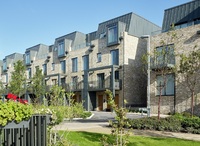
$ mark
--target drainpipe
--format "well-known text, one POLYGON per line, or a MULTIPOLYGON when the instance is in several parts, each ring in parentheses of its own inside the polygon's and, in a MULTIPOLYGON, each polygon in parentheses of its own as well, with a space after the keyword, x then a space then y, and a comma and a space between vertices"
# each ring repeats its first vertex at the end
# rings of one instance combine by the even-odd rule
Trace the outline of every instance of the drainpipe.
POLYGON ((147 71, 147 116, 150 117, 150 35, 144 35, 140 37, 143 38, 147 38, 148 39, 147 46, 147 52, 148 58, 147 62, 148 66, 147 71))

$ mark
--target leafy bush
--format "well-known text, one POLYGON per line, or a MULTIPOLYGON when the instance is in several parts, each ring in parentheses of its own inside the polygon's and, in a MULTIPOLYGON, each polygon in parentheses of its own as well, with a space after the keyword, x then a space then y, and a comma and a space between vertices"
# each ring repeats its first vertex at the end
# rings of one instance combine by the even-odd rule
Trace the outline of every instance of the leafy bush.
POLYGON ((0 101, 0 126, 5 126, 8 122, 15 121, 17 123, 21 122, 23 120, 27 120, 32 116, 33 112, 33 107, 30 105, 20 104, 22 103, 16 102, 11 100, 11 101, 4 102, 0 101))
POLYGON ((185 117, 185 114, 175 114, 175 115, 167 117, 168 118, 162 118, 159 120, 155 117, 146 118, 136 119, 130 120, 130 125, 131 123, 132 128, 136 129, 140 129, 144 130, 148 129, 149 130, 169 131, 178 132, 186 132, 191 133, 200 134, 200 118, 198 117, 190 117, 187 113, 185 117))

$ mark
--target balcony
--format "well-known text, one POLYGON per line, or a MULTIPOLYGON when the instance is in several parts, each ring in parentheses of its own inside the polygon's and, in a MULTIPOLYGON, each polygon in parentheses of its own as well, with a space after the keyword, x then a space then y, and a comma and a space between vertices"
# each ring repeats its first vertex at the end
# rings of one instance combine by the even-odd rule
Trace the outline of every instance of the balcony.
POLYGON ((74 82, 75 83, 72 82, 70 83, 63 83, 60 85, 64 88, 62 89, 66 89, 64 90, 68 92, 71 91, 81 91, 83 88, 83 82, 76 82, 78 83, 74 82))
POLYGON ((162 60, 158 59, 160 60, 153 58, 151 58, 150 68, 154 71, 157 71, 165 69, 172 70, 170 69, 174 68, 175 64, 175 56, 171 57, 169 60, 165 61, 167 60, 162 60))
MULTIPOLYGON (((88 90, 100 90, 111 89, 112 87, 111 88, 111 84, 110 80, 105 80, 100 82, 98 81, 92 81, 88 82, 88 90)), ((115 80, 115 88, 114 86, 115 90, 120 90, 121 88, 121 80, 117 80, 116 82, 115 80)))

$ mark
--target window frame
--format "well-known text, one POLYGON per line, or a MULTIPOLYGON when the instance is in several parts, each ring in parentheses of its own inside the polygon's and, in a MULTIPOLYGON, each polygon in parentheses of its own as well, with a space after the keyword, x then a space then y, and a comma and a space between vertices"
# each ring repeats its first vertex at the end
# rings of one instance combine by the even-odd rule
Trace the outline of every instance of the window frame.
POLYGON ((74 57, 76 58, 72 58, 72 72, 78 72, 78 57, 74 57))
POLYGON ((64 60, 60 61, 60 65, 61 73, 65 74, 66 72, 66 62, 67 61, 64 60))
POLYGON ((47 64, 43 64, 42 66, 43 70, 41 71, 43 71, 43 75, 45 75, 46 77, 47 73, 47 64))
POLYGON ((119 49, 114 49, 116 50, 111 50, 110 52, 111 58, 111 62, 110 60, 112 66, 113 65, 119 65, 119 49))
POLYGON ((118 34, 119 36, 118 31, 119 33, 118 24, 116 23, 114 24, 113 24, 107 27, 107 46, 111 46, 114 45, 119 44, 118 34))
POLYGON ((25 53, 25 63, 26 65, 30 65, 31 63, 30 52, 31 51, 25 53))
MULTIPOLYGON (((164 75, 167 77, 166 81, 167 79, 165 87, 163 87, 162 91, 161 96, 174 96, 175 94, 175 74, 168 74, 164 75), (170 77, 169 79, 170 75, 172 80, 173 79, 171 83, 170 81, 170 86, 171 85, 174 87, 169 86, 169 84, 168 84, 170 77), (170 88, 171 87, 172 90, 171 93, 167 93, 170 88)), ((161 82, 163 82, 163 76, 161 75, 156 75, 156 96, 160 96, 159 89, 160 91, 160 88, 158 84, 158 77, 162 78, 161 79, 161 82)))
POLYGON ((58 53, 58 57, 64 57, 65 55, 65 47, 64 40, 58 42, 58 47, 57 45, 58 51, 57 49, 58 53))
POLYGON ((101 53, 97 53, 97 62, 101 62, 102 60, 102 54, 101 53))
POLYGON ((168 44, 168 45, 156 47, 156 53, 155 51, 156 56, 155 57, 156 65, 165 65, 170 64, 175 65, 175 55, 174 48, 174 44, 168 44), (163 54, 161 53, 164 52, 163 54), (169 57, 171 58, 168 58, 169 57))

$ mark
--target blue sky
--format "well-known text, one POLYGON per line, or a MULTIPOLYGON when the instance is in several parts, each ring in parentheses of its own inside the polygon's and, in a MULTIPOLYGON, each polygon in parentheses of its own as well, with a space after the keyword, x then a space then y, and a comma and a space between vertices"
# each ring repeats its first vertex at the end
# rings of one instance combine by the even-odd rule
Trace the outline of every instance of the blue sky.
POLYGON ((108 20, 131 12, 135 13, 160 26, 162 26, 163 15, 165 9, 185 3, 192 0, 0 0, 0 61, 6 56, 16 52, 24 54, 25 49, 31 47, 40 43, 50 45, 54 43, 55 38, 75 31, 79 31, 85 33, 89 33, 97 30, 99 22, 100 23, 108 20))

